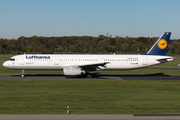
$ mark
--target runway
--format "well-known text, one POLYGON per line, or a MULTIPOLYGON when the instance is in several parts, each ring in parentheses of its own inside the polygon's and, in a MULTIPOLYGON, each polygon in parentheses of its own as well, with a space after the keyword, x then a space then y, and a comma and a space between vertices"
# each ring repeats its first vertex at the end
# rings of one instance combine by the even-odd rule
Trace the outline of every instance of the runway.
POLYGON ((33 115, 29 114, 28 115, 26 114, 4 114, 0 115, 0 120, 163 120, 161 119, 170 120, 176 120, 180 119, 180 116, 178 115, 142 115, 124 114, 70 114, 72 115, 64 114, 31 114, 33 115))
POLYGON ((173 76, 165 75, 156 74, 154 75, 93 75, 93 78, 87 79, 89 78, 85 78, 85 76, 73 77, 67 77, 63 75, 24 75, 26 76, 22 78, 21 75, 0 75, 0 80, 180 80, 180 76, 174 75, 173 76))
POLYGON ((9 60, 11 58, 9 57, 0 57, 0 60, 9 60))

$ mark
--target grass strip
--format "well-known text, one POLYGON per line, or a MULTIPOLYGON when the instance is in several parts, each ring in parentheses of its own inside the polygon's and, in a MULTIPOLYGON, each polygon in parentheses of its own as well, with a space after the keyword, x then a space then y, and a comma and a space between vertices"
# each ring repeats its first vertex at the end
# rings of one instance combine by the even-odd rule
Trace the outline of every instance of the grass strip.
POLYGON ((65 114, 67 106, 70 106, 70 114, 180 114, 180 102, 179 104, 180 97, 180 81, 175 81, 171 80, 167 81, 143 80, 132 81, 130 80, 126 81, 122 80, 66 80, 33 80, 29 81, 17 80, 0 80, 0 114, 65 114))

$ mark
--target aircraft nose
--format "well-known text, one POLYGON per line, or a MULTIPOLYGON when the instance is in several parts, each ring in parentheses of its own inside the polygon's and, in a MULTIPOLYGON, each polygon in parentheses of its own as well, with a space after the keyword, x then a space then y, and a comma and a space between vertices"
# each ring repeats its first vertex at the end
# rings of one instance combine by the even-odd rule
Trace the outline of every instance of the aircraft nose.
POLYGON ((4 67, 7 67, 7 62, 6 60, 3 64, 4 67))

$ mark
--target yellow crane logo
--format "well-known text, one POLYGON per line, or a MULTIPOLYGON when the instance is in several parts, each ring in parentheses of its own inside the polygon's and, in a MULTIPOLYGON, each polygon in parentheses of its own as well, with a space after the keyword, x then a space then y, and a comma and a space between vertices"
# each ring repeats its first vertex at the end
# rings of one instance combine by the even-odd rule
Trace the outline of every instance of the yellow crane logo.
POLYGON ((159 39, 158 46, 160 49, 165 49, 167 46, 167 41, 165 39, 161 39, 160 41, 159 39))

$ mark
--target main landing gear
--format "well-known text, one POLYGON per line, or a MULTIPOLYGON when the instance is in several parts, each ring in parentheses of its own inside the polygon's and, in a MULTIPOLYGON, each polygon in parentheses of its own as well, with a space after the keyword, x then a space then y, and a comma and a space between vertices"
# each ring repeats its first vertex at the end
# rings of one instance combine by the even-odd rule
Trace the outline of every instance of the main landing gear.
POLYGON ((22 75, 20 76, 24 77, 24 70, 22 70, 22 75))
POLYGON ((92 75, 88 74, 86 74, 86 78, 92 78, 92 75))
POLYGON ((92 78, 92 74, 91 76, 89 69, 87 72, 86 70, 85 76, 86 74, 86 78, 92 78))

